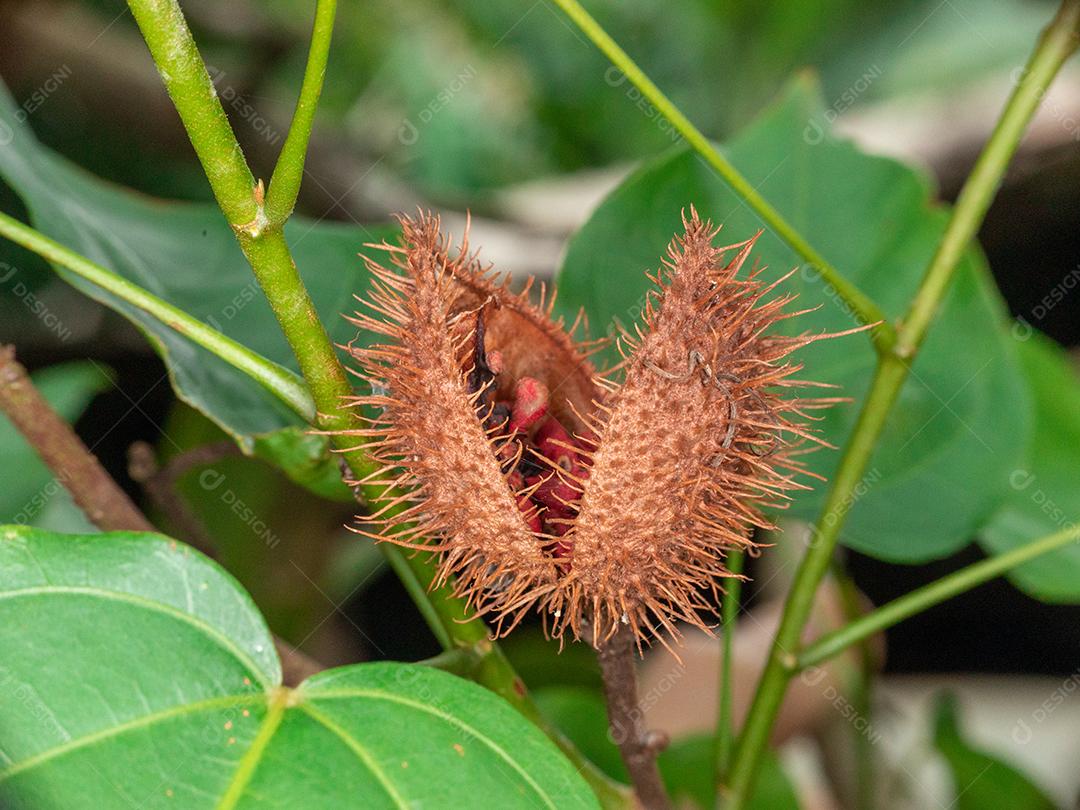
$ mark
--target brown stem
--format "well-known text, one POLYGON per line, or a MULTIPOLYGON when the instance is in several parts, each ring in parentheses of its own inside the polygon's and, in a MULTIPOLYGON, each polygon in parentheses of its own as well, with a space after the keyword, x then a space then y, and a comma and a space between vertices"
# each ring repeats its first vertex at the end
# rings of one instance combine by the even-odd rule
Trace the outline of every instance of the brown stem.
POLYGON ((290 687, 296 687, 309 677, 323 671, 325 667, 320 663, 274 634, 273 641, 281 663, 283 685, 290 687))
MULTIPOLYGON (((92 523, 104 531, 138 531, 153 532, 157 530, 112 478, 67 422, 57 414, 33 385, 24 367, 16 361, 14 347, 3 344, 0 348, 0 408, 34 449, 92 523)), ((287 686, 295 686, 305 678, 324 669, 316 662, 275 636, 275 645, 282 663, 283 679, 287 686)))
POLYGON ((89 520, 104 531, 154 531, 154 528, 123 490, 117 485, 69 425, 51 407, 32 384, 24 367, 16 361, 14 346, 0 346, 0 407, 68 491, 89 520))
POLYGON ((671 806, 657 766, 656 757, 669 741, 664 733, 646 730, 638 698, 635 645, 633 633, 625 626, 596 649, 602 676, 611 736, 618 746, 640 804, 646 810, 665 810, 671 806))

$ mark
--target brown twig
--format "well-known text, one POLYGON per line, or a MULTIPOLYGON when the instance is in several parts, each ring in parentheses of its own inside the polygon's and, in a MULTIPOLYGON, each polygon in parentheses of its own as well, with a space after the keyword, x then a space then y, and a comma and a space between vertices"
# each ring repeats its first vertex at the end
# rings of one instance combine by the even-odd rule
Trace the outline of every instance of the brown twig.
POLYGON ((0 407, 72 496, 74 500, 90 521, 103 530, 155 531, 153 527, 127 495, 113 480, 67 422, 58 415, 32 384, 24 367, 16 361, 14 346, 0 346, 0 407))
POLYGON ((650 731, 645 728, 643 715, 638 699, 634 636, 629 627, 624 627, 596 649, 602 676, 611 736, 618 746, 640 804, 646 810, 665 810, 671 806, 656 763, 657 754, 668 744, 667 736, 661 732, 650 731))
MULTIPOLYGON (((14 346, 0 346, 0 408, 34 449, 94 525, 105 531, 138 531, 155 532, 155 528, 108 473, 66 421, 58 415, 33 385, 24 367, 16 361, 14 346)), ((294 686, 310 675, 323 670, 322 666, 287 643, 275 637, 274 642, 282 663, 283 679, 286 685, 294 686)))

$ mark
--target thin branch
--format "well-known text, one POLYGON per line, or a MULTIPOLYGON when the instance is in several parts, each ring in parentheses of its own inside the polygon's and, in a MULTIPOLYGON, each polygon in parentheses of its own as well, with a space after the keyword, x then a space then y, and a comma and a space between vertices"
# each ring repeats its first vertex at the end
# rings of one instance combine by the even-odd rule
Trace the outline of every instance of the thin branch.
MULTIPOLYGON (((93 524, 104 531, 157 532, 155 528, 102 466, 68 423, 59 416, 33 385, 25 369, 16 361, 14 347, 0 345, 0 407, 71 495, 75 502, 93 524)), ((320 664, 275 636, 274 641, 282 664, 283 680, 286 685, 296 686, 307 677, 325 669, 320 664)))
POLYGON ((882 309, 816 250, 755 188, 711 143, 708 139, 653 82, 582 6, 578 0, 553 0, 568 17, 670 123, 748 206, 796 253, 812 265, 852 310, 863 324, 878 324, 870 333, 876 347, 880 353, 890 349, 896 332, 882 309))
MULTIPOLYGON (((304 383, 295 373, 269 360, 212 328, 175 306, 157 297, 119 275, 60 244, 29 226, 0 211, 0 235, 89 281, 107 293, 141 310, 226 362, 260 384, 306 421, 314 420, 315 407, 304 383)), ((95 300, 106 300, 103 295, 90 293, 95 300)))
POLYGON ((294 116, 272 176, 266 198, 266 216, 272 224, 284 223, 293 211, 299 191, 304 171, 305 159, 311 134, 314 116, 322 89, 334 24, 337 0, 318 0, 315 16, 308 59, 294 116))
POLYGON ((256 183, 232 130, 225 112, 178 3, 174 0, 132 0, 128 4, 153 57, 172 101, 183 122, 215 196, 227 220, 236 227, 254 228, 262 215, 261 200, 256 199, 256 183))
POLYGON ((621 628, 618 632, 596 649, 602 677, 611 736, 618 746, 640 804, 646 810, 663 810, 671 806, 657 766, 657 756, 667 743, 667 735, 646 730, 638 696, 635 637, 629 628, 621 628))
POLYGON ((818 586, 827 569, 851 506, 858 500, 855 493, 929 325, 948 288, 958 262, 978 228, 1025 129, 1056 73, 1077 47, 1080 36, 1080 0, 1066 0, 1039 41, 996 126, 958 198, 942 240, 929 265, 908 314, 899 329, 893 351, 881 356, 866 400, 849 440, 815 529, 815 541, 801 561, 783 611, 770 655, 761 677, 736 750, 729 781, 726 809, 739 810, 746 808, 769 735, 796 664, 801 635, 818 586))
POLYGON ((800 671, 829 659, 851 646, 951 598, 997 577, 1033 559, 1060 549, 1080 539, 1080 526, 1073 526, 1061 531, 1045 536, 1005 553, 974 563, 900 597, 864 615, 855 621, 818 639, 799 655, 794 670, 800 671))
POLYGON ((105 531, 156 531, 127 495, 113 480, 66 421, 58 415, 34 386, 25 369, 16 359, 14 346, 0 346, 0 408, 39 455, 90 521, 105 531))

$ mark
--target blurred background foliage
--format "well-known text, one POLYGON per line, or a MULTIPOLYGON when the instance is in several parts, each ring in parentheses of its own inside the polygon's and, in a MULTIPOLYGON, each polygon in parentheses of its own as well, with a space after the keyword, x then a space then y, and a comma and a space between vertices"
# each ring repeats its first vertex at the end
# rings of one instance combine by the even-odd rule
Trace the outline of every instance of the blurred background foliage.
MULTIPOLYGON (((319 118, 320 133, 438 201, 476 206, 483 193, 529 179, 637 159, 672 145, 670 131, 636 105, 636 91, 546 2, 492 3, 480 0, 342 3, 319 118)), ((721 139, 737 131, 768 104, 793 71, 809 66, 819 71, 826 99, 839 99, 858 77, 869 72, 875 78, 857 100, 858 105, 907 95, 948 95, 999 70, 1020 64, 1053 4, 1014 0, 990 4, 975 0, 876 2, 845 0, 743 3, 688 0, 674 6, 643 0, 591 3, 593 14, 708 135, 721 139)), ((56 103, 43 106, 33 123, 43 142, 97 173, 156 196, 209 200, 208 188, 192 157, 170 140, 153 151, 143 129, 123 125, 125 117, 145 114, 126 89, 145 82, 148 64, 132 20, 117 2, 87 0, 79 4, 34 3, 38 25, 69 23, 72 35, 109 26, 101 35, 115 68, 144 75, 119 75, 112 86, 79 87, 80 104, 56 103), (115 117, 117 104, 135 106, 115 117)), ((270 123, 253 137, 267 143, 281 138, 304 67, 311 3, 297 0, 220 4, 199 0, 184 5, 200 45, 222 88, 231 88, 270 123)), ((49 57, 7 47, 3 73, 16 92, 32 90, 41 73, 33 67, 49 57)), ((267 174, 273 149, 254 160, 267 174)), ((252 141, 250 127, 238 127, 241 138, 252 141)), ((162 95, 151 83, 145 92, 162 95)))

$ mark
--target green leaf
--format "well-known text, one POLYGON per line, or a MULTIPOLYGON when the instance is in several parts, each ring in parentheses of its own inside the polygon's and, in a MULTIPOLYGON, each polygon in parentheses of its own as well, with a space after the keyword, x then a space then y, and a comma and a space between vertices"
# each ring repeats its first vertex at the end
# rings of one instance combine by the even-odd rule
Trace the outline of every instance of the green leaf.
MULTIPOLYGON (((4 462, 0 467, 0 522, 36 525, 44 521, 61 521, 61 514, 69 514, 70 499, 66 491, 6 417, 0 412, 0 457, 4 462)), ((63 419, 69 422, 76 420, 96 394, 108 386, 110 379, 101 366, 90 362, 73 362, 50 367, 32 374, 32 381, 44 397, 63 419)), ((72 522, 68 517, 60 522, 72 522)))
MULTIPOLYGON (((980 534, 980 544, 990 553, 1003 553, 1080 522, 1080 492, 1076 485, 1080 461, 1080 381, 1065 352, 1042 334, 1031 333, 1031 339, 1018 344, 1020 359, 1034 398, 1034 436, 1026 459, 1016 465, 1009 475, 1011 487, 1008 497, 980 534)), ((1039 599, 1052 602, 1080 602, 1080 543, 1073 543, 1060 550, 1040 557, 1013 570, 1008 576, 1019 588, 1039 599)))
MULTIPOLYGON (((1028 433, 1029 401, 1017 363, 1004 336, 1002 307, 978 252, 969 250, 870 464, 841 538, 847 546, 882 559, 912 563, 947 555, 966 543, 1002 499, 1028 433)), ((850 143, 833 140, 821 128, 823 104, 815 87, 805 79, 794 84, 778 105, 724 149, 731 161, 823 255, 895 317, 901 316, 946 225, 947 210, 931 204, 927 179, 895 161, 863 154, 850 143)), ((594 329, 616 322, 632 328, 650 285, 643 272, 657 267, 666 245, 680 228, 680 212, 693 203, 701 215, 724 225, 719 239, 732 244, 753 235, 763 224, 694 152, 678 148, 644 164, 604 201, 570 243, 559 278, 561 311, 566 315, 583 306, 594 329)), ((865 335, 821 341, 798 354, 806 369, 800 377, 833 383, 853 402, 830 409, 818 425, 824 438, 841 447, 851 431, 874 368, 875 355, 865 335)), ((810 267, 801 267, 781 290, 799 293, 798 308, 821 307, 789 324, 790 329, 812 332, 837 331, 857 325, 850 311, 810 267)), ((800 265, 798 257, 770 231, 764 232, 753 252, 771 279, 800 265)), ((790 513, 811 520, 817 517, 826 487, 796 496, 790 513)), ((806 457, 814 472, 831 477, 841 454, 824 449, 806 457)))
MULTIPOLYGON (((17 121, 10 95, 0 87, 0 129, 9 128, 12 136, 0 150, 0 175, 24 201, 34 228, 190 313, 267 358, 295 370, 292 354, 226 222, 216 206, 155 200, 103 182, 40 146, 29 127, 17 121)), ((141 329, 164 360, 177 396, 209 417, 234 438, 246 453, 259 455, 280 465, 292 478, 321 494, 347 501, 351 497, 340 479, 338 464, 327 452, 328 438, 308 435, 301 420, 265 389, 159 321, 59 267, 58 272, 76 288, 127 317, 141 329)), ((340 316, 354 310, 353 295, 364 290, 368 276, 358 255, 366 242, 377 242, 392 234, 392 229, 316 222, 296 216, 286 227, 286 236, 319 313, 336 343, 348 343, 357 331, 340 316)))
POLYGON ((539 627, 520 627, 499 643, 500 647, 530 689, 567 686, 582 687, 595 691, 601 689, 602 681, 595 654, 590 645, 582 643, 564 645, 561 649, 558 641, 548 638, 539 627))
POLYGON ((936 710, 934 743, 947 762, 954 778, 956 794, 954 806, 957 810, 982 810, 993 807, 1007 807, 1011 810, 1054 810, 1055 805, 1026 776, 999 760, 973 748, 964 740, 959 731, 955 698, 949 695, 942 695, 936 710))
POLYGON ((583 755, 612 778, 625 783, 629 782, 629 777, 617 747, 610 737, 605 702, 599 691, 579 686, 547 686, 532 692, 534 701, 544 716, 557 726, 583 755))
POLYGON ((550 740, 498 696, 460 678, 425 667, 390 663, 349 666, 320 673, 295 689, 282 688, 280 667, 268 629, 251 601, 227 573, 191 549, 159 535, 119 533, 70 537, 23 527, 5 527, 0 529, 0 805, 7 807, 122 808, 133 807, 222 808, 475 807, 479 796, 492 807, 598 807, 585 782, 550 740))

